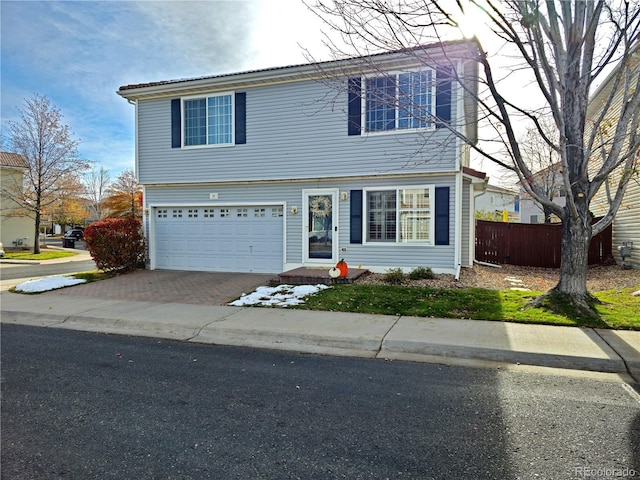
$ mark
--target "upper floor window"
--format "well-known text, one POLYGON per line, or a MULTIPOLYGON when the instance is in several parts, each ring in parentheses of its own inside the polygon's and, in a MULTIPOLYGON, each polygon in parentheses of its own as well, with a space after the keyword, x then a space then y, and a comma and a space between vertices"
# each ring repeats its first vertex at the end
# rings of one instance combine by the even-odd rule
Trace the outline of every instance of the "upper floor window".
POLYGON ((363 111, 365 132, 375 132, 430 128, 434 126, 433 119, 435 112, 435 102, 436 88, 433 69, 423 71, 409 72, 366 78, 364 82, 364 106, 363 111))
POLYGON ((232 94, 225 94, 200 98, 188 98, 183 100, 184 136, 184 146, 219 145, 233 144, 234 111, 232 94))

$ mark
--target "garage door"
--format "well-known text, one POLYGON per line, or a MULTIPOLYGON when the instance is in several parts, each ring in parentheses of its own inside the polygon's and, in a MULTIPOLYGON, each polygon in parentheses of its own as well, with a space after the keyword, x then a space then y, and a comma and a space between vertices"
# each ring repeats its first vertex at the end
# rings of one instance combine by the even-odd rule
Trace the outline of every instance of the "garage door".
POLYGON ((155 208, 155 252, 156 268, 163 269, 204 271, 237 272, 280 273, 283 267, 283 206, 239 206, 237 207, 199 207, 155 208))

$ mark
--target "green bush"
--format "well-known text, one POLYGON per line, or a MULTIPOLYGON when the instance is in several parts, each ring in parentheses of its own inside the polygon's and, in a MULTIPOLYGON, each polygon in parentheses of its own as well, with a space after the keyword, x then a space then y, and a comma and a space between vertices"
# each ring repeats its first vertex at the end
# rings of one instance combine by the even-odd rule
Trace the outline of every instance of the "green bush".
POLYGON ((402 284, 405 280, 405 275, 401 268, 395 268, 391 269, 388 269, 384 276, 384 281, 389 284, 398 285, 402 284))
POLYGON ((411 271, 408 276, 412 280, 430 279, 434 279, 435 275, 430 267, 417 267, 411 271))
POLYGON ((87 248, 96 264, 97 268, 106 272, 125 272, 144 267, 146 248, 140 222, 133 218, 111 218, 92 223, 84 230, 84 240, 87 248))

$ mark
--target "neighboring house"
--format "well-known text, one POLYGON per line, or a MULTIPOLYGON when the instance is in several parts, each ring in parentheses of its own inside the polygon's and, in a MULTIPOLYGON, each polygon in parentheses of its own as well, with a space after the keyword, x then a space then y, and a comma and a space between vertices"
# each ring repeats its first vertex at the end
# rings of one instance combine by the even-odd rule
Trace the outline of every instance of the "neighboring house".
POLYGON ((0 180, 1 184, 0 197, 0 240, 5 248, 33 246, 35 227, 35 220, 28 216, 27 212, 17 200, 23 187, 24 175, 29 166, 22 156, 16 153, 0 152, 0 180))
MULTIPOLYGON (((546 195, 551 198, 553 202, 562 207, 566 205, 566 190, 564 187, 561 168, 561 164, 558 162, 533 174, 534 178, 542 188, 546 195)), ((526 192, 524 188, 520 187, 520 219, 521 223, 545 223, 545 213, 541 205, 536 201, 526 192)), ((554 214, 550 214, 550 223, 556 223, 561 221, 559 217, 554 214)))
POLYGON ((477 218, 489 220, 496 220, 514 222, 520 222, 520 196, 518 193, 505 188, 494 185, 488 184, 485 191, 478 195, 475 200, 475 210, 477 218))
MULTIPOLYGON (((640 269, 640 151, 635 160, 635 166, 632 172, 625 194, 612 224, 612 241, 614 258, 618 264, 623 264, 618 248, 624 245, 629 246, 631 255, 624 260, 625 265, 640 269)), ((587 121, 600 115, 603 110, 603 103, 612 90, 614 77, 620 68, 619 64, 611 73, 591 98, 587 113, 587 121)), ((604 186, 603 186, 591 203, 591 210, 596 217, 604 215, 608 210, 609 206, 604 186)), ((640 69, 640 42, 637 42, 633 50, 630 63, 633 73, 632 85, 636 83, 640 69)), ((619 114, 623 97, 622 88, 616 91, 615 98, 609 110, 615 119, 619 114)), ((590 174, 593 175, 597 167, 601 166, 601 160, 596 151, 590 165, 590 174)), ((623 169, 619 170, 611 175, 609 181, 614 191, 623 169)), ((610 124, 611 132, 615 129, 616 124, 610 124)), ((606 138, 607 132, 603 132, 606 138)))
POLYGON ((275 68, 232 74, 122 86, 117 93, 136 106, 136 177, 144 189, 145 227, 149 245, 149 269, 165 269, 278 273, 302 266, 328 269, 343 257, 349 265, 384 273, 388 268, 427 266, 438 272, 458 273, 460 267, 472 266, 474 255, 474 189, 484 188, 484 174, 468 168, 469 150, 447 127, 451 126, 473 139, 477 126, 477 106, 465 92, 477 89, 477 68, 474 42, 459 41, 354 59, 275 68), (465 81, 465 89, 452 77, 452 66, 465 81), (438 68, 425 68, 424 59, 431 65, 438 68))

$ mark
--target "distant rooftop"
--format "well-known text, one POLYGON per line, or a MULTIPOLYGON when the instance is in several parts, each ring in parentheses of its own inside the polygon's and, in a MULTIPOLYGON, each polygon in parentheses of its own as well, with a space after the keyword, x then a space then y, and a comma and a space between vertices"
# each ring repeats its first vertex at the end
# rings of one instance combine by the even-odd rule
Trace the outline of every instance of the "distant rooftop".
POLYGON ((14 153, 4 152, 0 152, 0 166, 12 167, 27 168, 30 166, 28 164, 20 154, 14 153))

